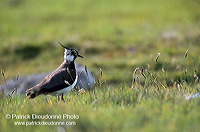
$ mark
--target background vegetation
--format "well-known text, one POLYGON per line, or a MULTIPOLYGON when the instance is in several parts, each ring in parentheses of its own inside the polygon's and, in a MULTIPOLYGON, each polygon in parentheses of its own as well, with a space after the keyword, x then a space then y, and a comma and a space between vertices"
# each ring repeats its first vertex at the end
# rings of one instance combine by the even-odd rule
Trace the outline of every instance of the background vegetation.
MULTIPOLYGON (((49 1, 21 0, 2 0, 0 6, 1 10, 0 15, 0 69, 4 70, 6 78, 50 71, 58 67, 63 59, 63 49, 54 43, 58 40, 67 45, 78 49, 85 58, 76 61, 86 66, 94 72, 97 77, 97 83, 94 91, 81 93, 71 92, 67 98, 68 101, 58 103, 52 96, 42 96, 32 100, 28 100, 23 96, 6 97, 2 96, 0 102, 1 107, 0 110, 2 122, 0 126, 0 131, 12 131, 17 130, 36 131, 58 131, 62 130, 85 131, 188 131, 198 131, 200 128, 200 113, 199 100, 185 101, 184 97, 190 94, 195 93, 200 91, 199 83, 200 71, 200 50, 199 46, 200 42, 200 15, 199 6, 200 2, 197 0, 170 0, 166 1, 156 0, 147 1, 143 0, 138 1, 134 0, 105 0, 97 1, 91 0, 61 1, 47 0, 49 1), (41 114, 58 114, 62 113, 77 114, 80 116, 76 126, 64 126, 60 128, 59 126, 13 126, 14 120, 6 120, 4 115, 12 113, 23 114, 30 114, 34 113, 41 114), (138 66, 139 70, 135 70, 138 66), (102 69, 103 73, 98 69, 102 69)), ((0 82, 3 83, 3 78, 1 75, 0 82)))

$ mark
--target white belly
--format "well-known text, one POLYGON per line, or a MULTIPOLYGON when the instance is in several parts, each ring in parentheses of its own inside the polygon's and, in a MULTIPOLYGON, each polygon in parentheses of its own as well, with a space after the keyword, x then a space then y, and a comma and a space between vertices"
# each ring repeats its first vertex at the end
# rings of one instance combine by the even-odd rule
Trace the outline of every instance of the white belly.
POLYGON ((65 88, 58 91, 57 91, 50 93, 50 95, 55 96, 59 96, 63 94, 64 95, 65 95, 73 89, 71 88, 74 88, 76 84, 78 79, 78 75, 77 74, 75 80, 73 84, 65 88))

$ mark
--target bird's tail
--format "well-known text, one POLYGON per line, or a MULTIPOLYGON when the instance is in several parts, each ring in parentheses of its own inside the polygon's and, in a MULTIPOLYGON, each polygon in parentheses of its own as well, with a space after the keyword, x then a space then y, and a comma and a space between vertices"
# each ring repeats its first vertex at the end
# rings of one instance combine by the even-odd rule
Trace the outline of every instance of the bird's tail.
POLYGON ((30 100, 30 98, 34 98, 39 95, 39 94, 38 90, 34 87, 29 89, 26 91, 26 95, 30 100))

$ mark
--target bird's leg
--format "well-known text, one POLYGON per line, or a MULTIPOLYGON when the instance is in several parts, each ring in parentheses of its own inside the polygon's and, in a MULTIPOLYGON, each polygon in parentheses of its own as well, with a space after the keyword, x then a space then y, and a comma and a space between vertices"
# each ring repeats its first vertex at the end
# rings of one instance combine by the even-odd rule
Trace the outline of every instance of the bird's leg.
POLYGON ((62 101, 65 102, 63 93, 61 96, 62 101))
POLYGON ((60 102, 60 96, 57 96, 58 102, 60 102))

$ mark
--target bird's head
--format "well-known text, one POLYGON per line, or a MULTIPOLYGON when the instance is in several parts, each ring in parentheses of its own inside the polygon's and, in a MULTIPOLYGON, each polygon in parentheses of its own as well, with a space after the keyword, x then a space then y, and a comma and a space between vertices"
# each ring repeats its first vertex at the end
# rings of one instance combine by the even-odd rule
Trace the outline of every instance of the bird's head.
POLYGON ((74 49, 68 48, 64 46, 59 42, 60 45, 65 49, 64 56, 64 60, 70 62, 74 62, 74 60, 78 57, 84 58, 83 57, 83 55, 82 57, 76 49, 74 49))

